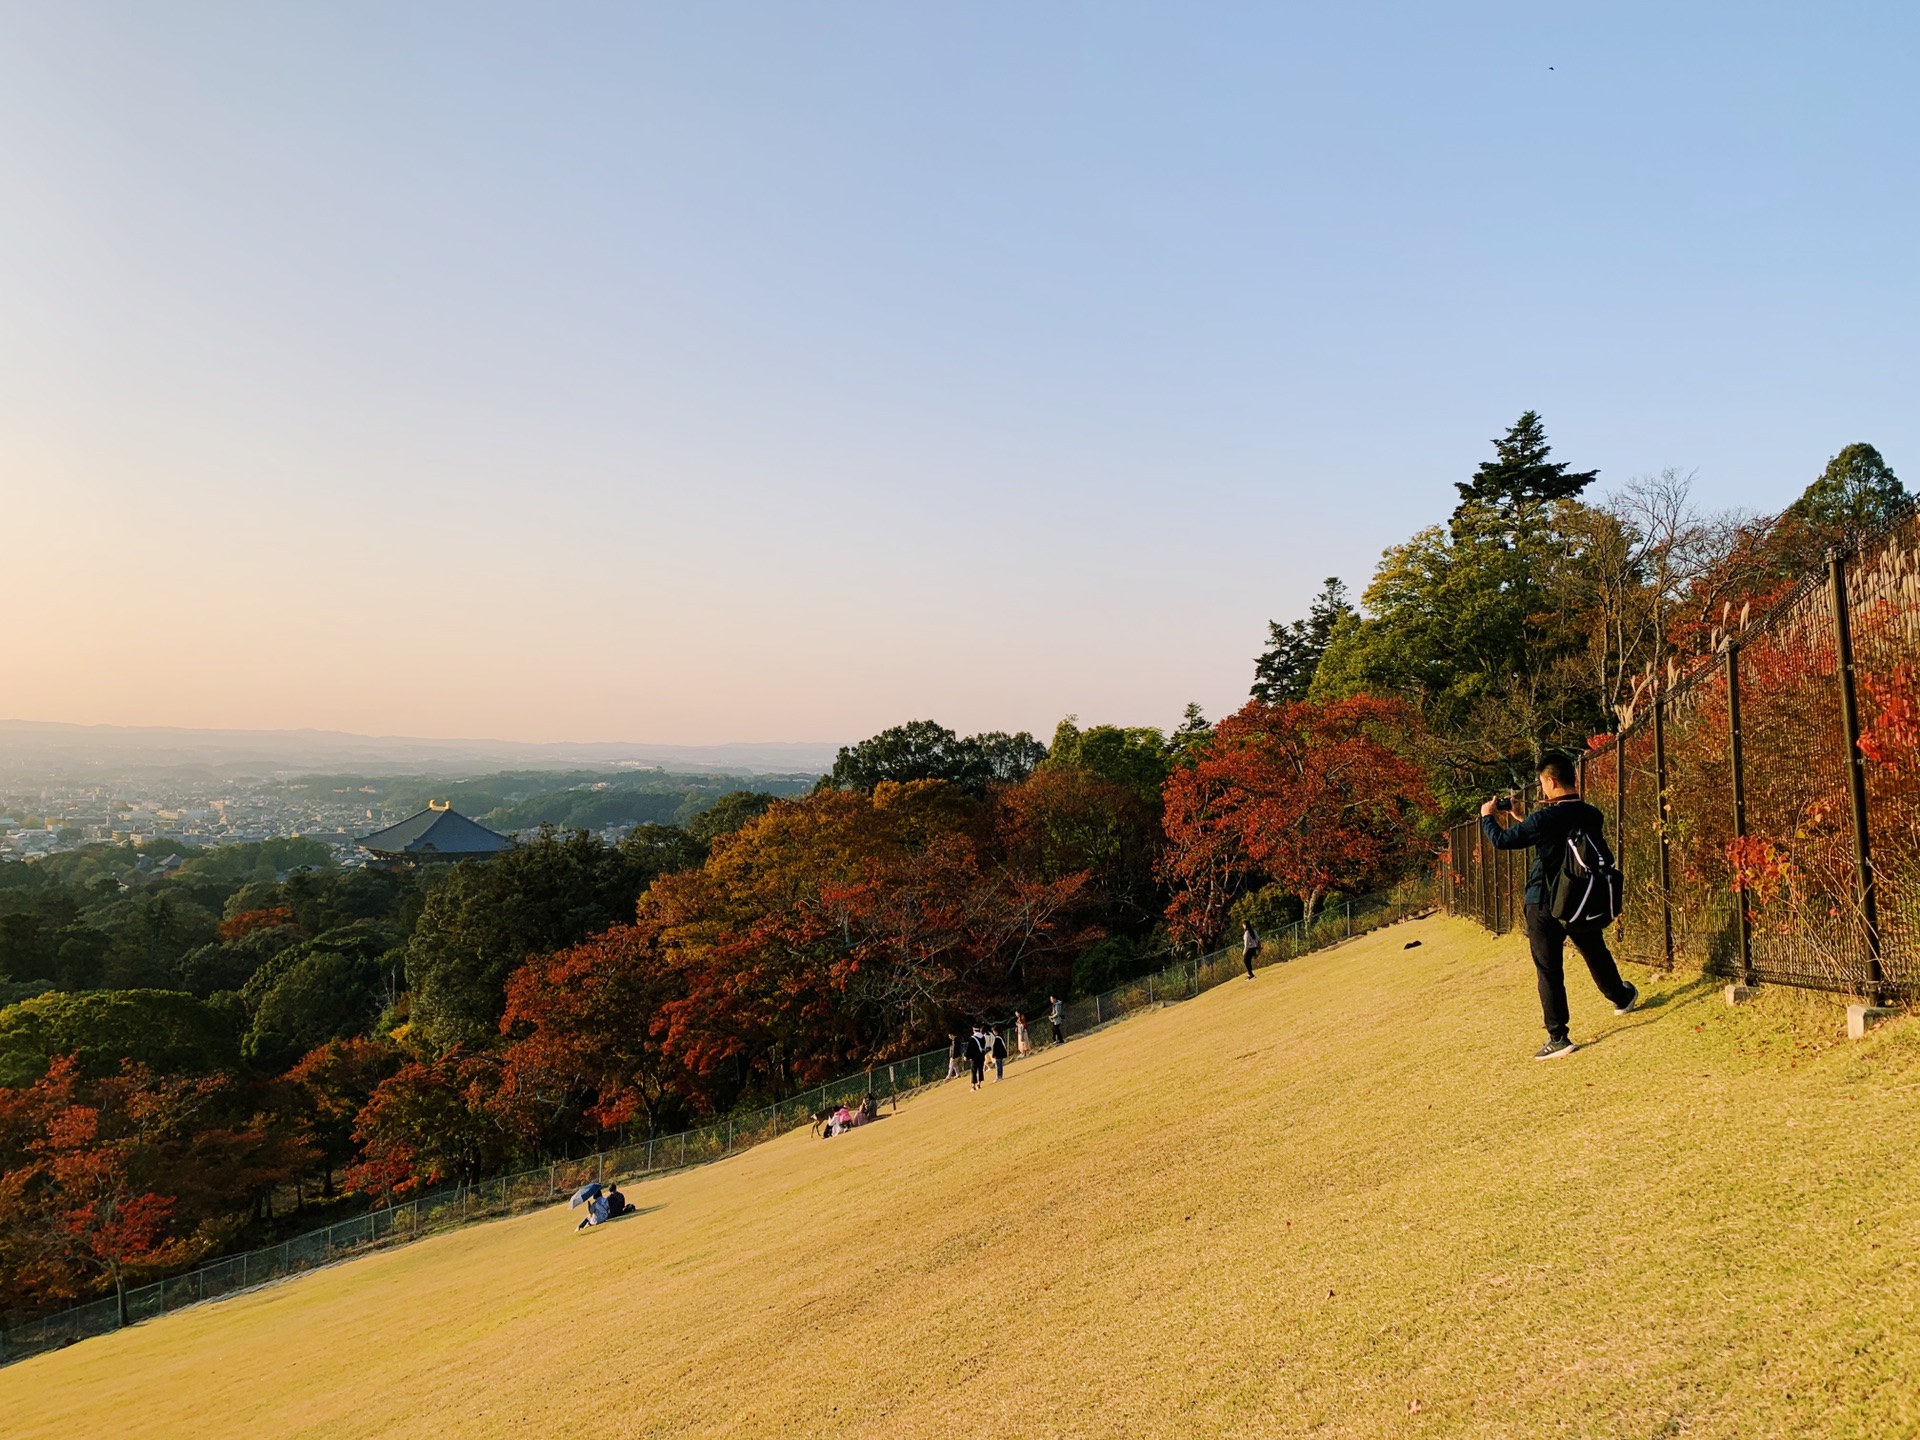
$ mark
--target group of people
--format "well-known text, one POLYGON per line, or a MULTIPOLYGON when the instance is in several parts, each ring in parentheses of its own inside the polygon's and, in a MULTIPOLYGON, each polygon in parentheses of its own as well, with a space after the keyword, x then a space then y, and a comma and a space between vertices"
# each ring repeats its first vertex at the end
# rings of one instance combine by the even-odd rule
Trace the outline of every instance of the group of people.
POLYGON ((833 1110, 823 1110, 814 1116, 814 1132, 824 1138, 833 1138, 850 1129, 870 1122, 878 1117, 877 1096, 870 1090, 852 1110, 844 1104, 833 1110))
POLYGON ((576 1227, 577 1231, 615 1219, 635 1209, 618 1188, 616 1183, 603 1187, 597 1182, 592 1182, 576 1193, 574 1204, 587 1204, 587 1213, 576 1227))
MULTIPOLYGON (((1004 1065, 1010 1053, 1001 1027, 989 1027, 976 1024, 964 1040, 955 1032, 949 1032, 949 1079, 957 1078, 963 1064, 967 1067, 974 1091, 982 1087, 987 1064, 993 1064, 996 1081, 1004 1079, 1004 1065)), ((1016 1012, 1014 1018, 1015 1053, 1023 1059, 1030 1052, 1031 1040, 1024 1013, 1016 1012)))

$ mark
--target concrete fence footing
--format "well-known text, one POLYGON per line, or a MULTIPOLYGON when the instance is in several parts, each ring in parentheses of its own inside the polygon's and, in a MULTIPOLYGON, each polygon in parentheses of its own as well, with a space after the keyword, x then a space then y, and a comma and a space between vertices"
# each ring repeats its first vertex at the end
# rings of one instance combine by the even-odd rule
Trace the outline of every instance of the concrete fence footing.
POLYGON ((1863 1038, 1868 1030, 1890 1018, 1897 1012, 1891 1008, 1851 1003, 1847 1008, 1847 1026, 1849 1039, 1863 1038))
POLYGON ((1730 1006, 1736 1006, 1750 1002, 1757 994, 1757 987, 1735 982, 1726 986, 1724 992, 1726 1003, 1730 1006))

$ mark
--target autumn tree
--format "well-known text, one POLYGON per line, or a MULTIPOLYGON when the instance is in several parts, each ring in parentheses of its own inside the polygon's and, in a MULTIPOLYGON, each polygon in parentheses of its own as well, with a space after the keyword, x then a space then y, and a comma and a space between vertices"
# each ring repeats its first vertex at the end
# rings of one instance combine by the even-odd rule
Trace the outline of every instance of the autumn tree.
POLYGON ((398 1071, 404 1055, 392 1044, 363 1038, 332 1039, 310 1052, 288 1071, 287 1077, 304 1101, 308 1127, 322 1167, 322 1194, 332 1197, 336 1172, 359 1154, 353 1136, 361 1111, 368 1105, 379 1085, 398 1071))
POLYGON ((911 1050, 966 1008, 1006 1003, 1063 964, 1084 877, 1039 880, 1009 871, 992 854, 992 832, 977 802, 950 783, 878 782, 871 792, 829 789, 775 807, 720 842, 702 869, 661 879, 642 902, 638 922, 656 935, 685 990, 662 1005, 665 1050, 686 1070, 695 1095, 705 1105, 724 1104, 750 1090, 778 1097, 851 1067, 911 1050))
POLYGON ((505 1054, 500 1103, 527 1144, 550 1144, 565 1133, 568 1122, 582 1117, 600 1129, 620 1128, 641 1115, 651 1135, 675 1105, 676 1068, 662 1042, 664 1005, 681 994, 681 976, 669 963, 654 931, 624 924, 562 951, 527 962, 509 978, 501 1029, 511 1042, 505 1054))
POLYGON ((506 977, 529 958, 563 949, 633 918, 635 902, 664 866, 675 865, 681 856, 657 844, 611 846, 584 831, 565 836, 550 832, 484 862, 464 861, 431 892, 407 948, 406 966, 415 1030, 431 1046, 484 1045, 493 1041, 504 1009, 506 977))
POLYGON ((195 1160, 191 1143, 199 1116, 228 1082, 222 1076, 166 1077, 130 1061, 114 1075, 89 1082, 75 1056, 56 1056, 42 1077, 25 1089, 0 1089, 0 1264, 10 1308, 81 1298, 94 1282, 113 1289, 124 1325, 126 1285, 144 1271, 185 1263, 206 1248, 205 1237, 192 1234, 193 1213, 180 1203, 180 1191, 195 1182, 184 1170, 195 1160))
POLYGON ((514 1152, 512 1138, 497 1108, 502 1066, 499 1056, 455 1047, 428 1061, 410 1061, 378 1085, 356 1120, 354 1135, 363 1157, 342 1176, 347 1189, 386 1200, 449 1182, 468 1183, 500 1167, 514 1152))
POLYGON ((1328 703, 1250 704, 1218 725, 1205 755, 1193 767, 1177 769, 1166 790, 1167 873, 1177 890, 1168 912, 1176 936, 1197 947, 1215 940, 1232 900, 1250 885, 1274 883, 1298 896, 1309 919, 1332 889, 1353 894, 1395 879, 1422 854, 1434 807, 1423 770, 1406 752, 1419 722, 1408 706, 1369 696, 1328 703))
POLYGON ((1006 868, 1024 878, 1049 885, 1075 875, 1084 877, 1079 892, 1088 920, 1105 930, 1134 933, 1151 928, 1164 904, 1156 870, 1164 843, 1161 792, 1168 762, 1164 747, 1157 744, 1153 757, 1158 773, 1151 779, 1130 767, 1108 767, 1107 773, 1074 764, 1056 764, 1052 758, 1021 785, 1003 789, 995 795, 991 812, 995 846, 1006 868), (1115 777, 1116 771, 1133 777, 1133 783, 1115 777))

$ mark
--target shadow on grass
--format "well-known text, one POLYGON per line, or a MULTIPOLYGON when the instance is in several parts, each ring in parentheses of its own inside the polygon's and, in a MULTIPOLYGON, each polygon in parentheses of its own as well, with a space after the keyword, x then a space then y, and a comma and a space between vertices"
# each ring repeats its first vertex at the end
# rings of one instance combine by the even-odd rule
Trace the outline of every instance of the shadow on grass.
POLYGON ((1718 988, 1718 982, 1709 976, 1681 982, 1677 988, 1656 993, 1645 993, 1636 1008, 1618 1023, 1581 1043, 1581 1048, 1592 1048, 1611 1038, 1656 1024, 1663 1018, 1660 1012, 1670 1009, 1682 1009, 1706 1001, 1718 988))

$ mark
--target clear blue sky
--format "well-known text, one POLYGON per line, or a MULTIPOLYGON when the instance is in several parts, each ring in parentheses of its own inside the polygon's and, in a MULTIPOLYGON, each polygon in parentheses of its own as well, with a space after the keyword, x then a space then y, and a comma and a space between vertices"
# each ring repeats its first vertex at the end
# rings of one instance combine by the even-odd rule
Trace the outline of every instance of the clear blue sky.
POLYGON ((0 7, 0 510, 0 715, 81 721, 324 726, 389 733, 671 741, 846 739, 922 714, 962 728, 1049 727, 1058 717, 1170 724, 1189 698, 1216 714, 1240 703, 1268 618, 1292 618, 1330 572, 1361 588, 1382 548, 1448 511, 1453 489, 1523 408, 1541 410, 1558 455, 1614 484, 1669 465, 1695 471, 1703 502, 1777 509, 1844 443, 1870 440, 1920 489, 1918 9, 1893 5, 1317 6, 1058 4, 90 5, 0 7))

